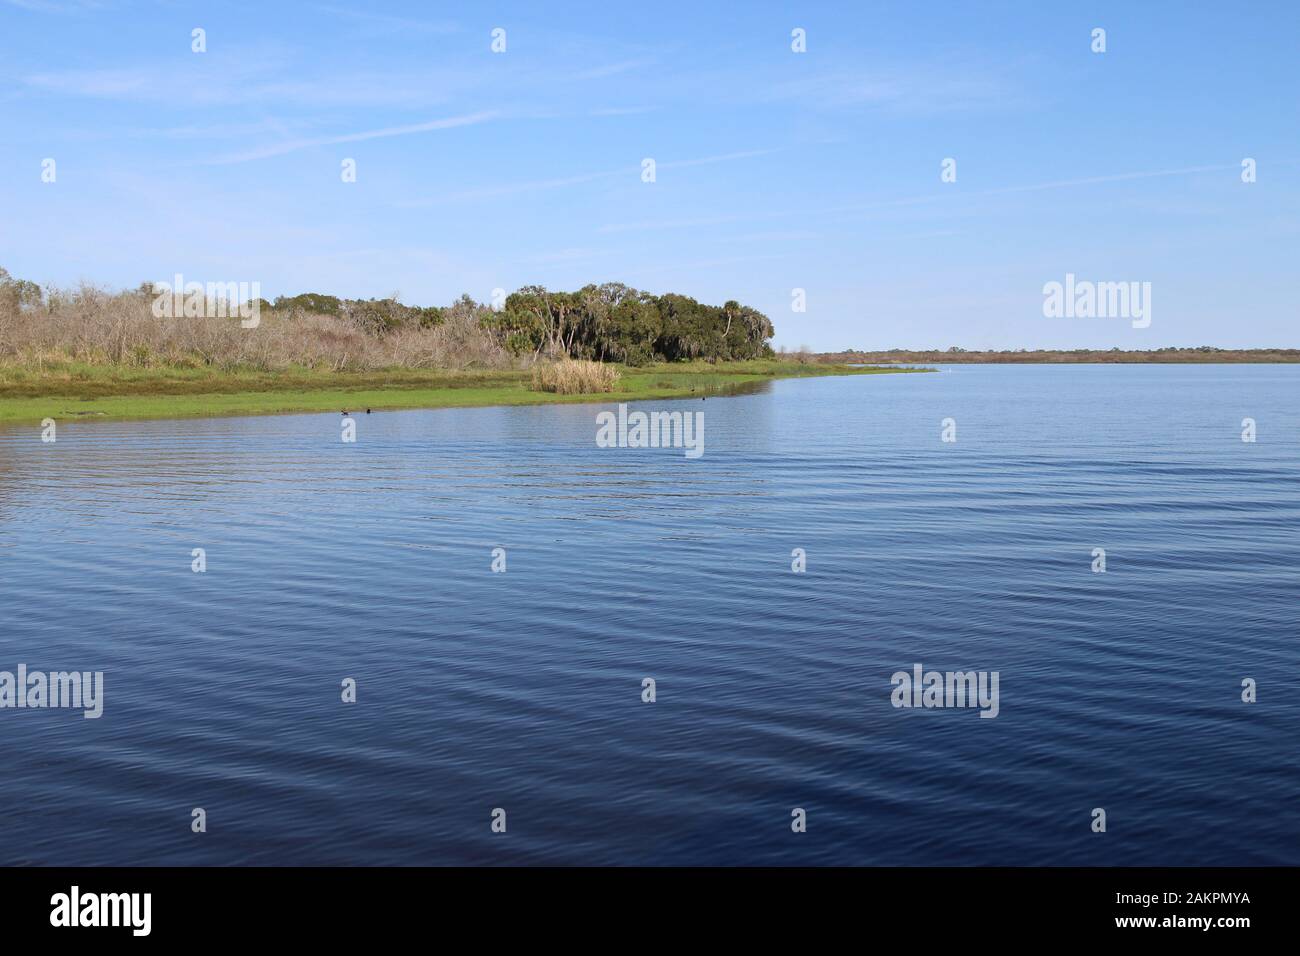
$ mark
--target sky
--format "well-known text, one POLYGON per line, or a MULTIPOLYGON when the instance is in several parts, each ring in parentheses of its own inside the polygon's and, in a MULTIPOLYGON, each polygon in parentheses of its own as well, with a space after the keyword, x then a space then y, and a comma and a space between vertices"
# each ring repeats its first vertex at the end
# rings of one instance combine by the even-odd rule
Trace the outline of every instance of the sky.
POLYGON ((264 298, 309 292, 433 305, 538 283, 557 290, 610 281, 719 304, 733 298, 770 316, 779 346, 814 349, 1300 347, 1300 2, 1117 2, 571 3, 128 2, 124 0, 0 0, 0 267, 39 283, 132 287, 182 274, 188 282, 259 282, 264 298), (1045 283, 1081 280, 1150 283, 1149 326, 1118 317, 1045 316, 1045 283), (1243 159, 1255 160, 1255 182, 1243 182, 1243 159), (941 178, 946 159, 955 160, 955 182, 941 178), (1096 28, 1105 29, 1105 52, 1094 52, 1096 28))

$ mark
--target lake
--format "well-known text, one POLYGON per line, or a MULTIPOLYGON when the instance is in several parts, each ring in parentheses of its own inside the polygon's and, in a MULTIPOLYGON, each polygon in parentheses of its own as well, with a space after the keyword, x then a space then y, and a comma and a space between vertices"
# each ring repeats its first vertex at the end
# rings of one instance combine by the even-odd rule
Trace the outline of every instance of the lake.
POLYGON ((596 447, 596 414, 615 404, 411 411, 356 415, 356 443, 341 442, 339 414, 117 423, 60 421, 57 443, 42 443, 38 427, 0 431, 0 670, 103 672, 102 717, 59 708, 0 709, 6 769, 0 784, 0 862, 8 864, 554 864, 1231 865, 1300 863, 1300 366, 955 366, 934 373, 782 380, 746 396, 630 406, 704 413, 704 449, 596 447), (1000 675, 997 717, 969 707, 894 707, 892 675, 915 667, 1000 675), (193 808, 206 811, 206 833, 191 832, 193 808), (1243 418, 1257 422, 1257 441, 1242 441, 1243 418), (506 810, 506 832, 492 832, 495 808, 506 810), (806 813, 806 833, 791 830, 795 807, 806 813), (1242 701, 1244 679, 1257 683, 1257 701, 1242 701))

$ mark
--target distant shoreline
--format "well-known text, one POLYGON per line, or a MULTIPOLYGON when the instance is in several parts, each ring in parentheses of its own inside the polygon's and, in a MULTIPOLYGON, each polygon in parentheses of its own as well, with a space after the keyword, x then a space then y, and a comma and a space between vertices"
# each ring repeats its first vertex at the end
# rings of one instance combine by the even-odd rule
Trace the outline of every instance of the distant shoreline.
POLYGON ((1165 348, 1153 350, 1045 350, 1023 351, 907 351, 901 350, 879 351, 849 351, 817 353, 815 361, 831 364, 1105 364, 1259 364, 1300 363, 1300 349, 1253 349, 1235 350, 1202 348, 1165 348))

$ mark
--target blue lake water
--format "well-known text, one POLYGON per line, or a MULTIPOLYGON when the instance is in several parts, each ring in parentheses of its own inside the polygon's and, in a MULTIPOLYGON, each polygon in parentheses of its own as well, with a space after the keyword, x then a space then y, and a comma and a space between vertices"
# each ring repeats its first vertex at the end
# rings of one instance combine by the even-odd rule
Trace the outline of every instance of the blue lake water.
POLYGON ((743 397, 632 406, 705 413, 705 453, 595 447, 597 406, 411 411, 357 415, 357 442, 341 443, 338 414, 132 423, 61 423, 56 444, 42 444, 37 427, 0 431, 0 669, 103 671, 103 717, 56 709, 1 709, 0 862, 44 864, 966 864, 1215 865, 1300 864, 1300 366, 955 366, 936 373, 780 381, 743 397), (993 720, 972 709, 897 709, 890 703, 892 673, 925 669, 998 671, 1001 708, 993 720), (207 833, 190 832, 193 807, 207 810, 207 833), (490 832, 492 808, 507 810, 507 832, 490 832), (191 571, 191 549, 206 549, 207 572, 191 571), (807 833, 791 832, 794 807, 807 811, 807 833), (657 701, 642 703, 642 678, 656 679, 657 701), (1107 832, 1091 832, 1093 808, 1106 809, 1107 832), (341 702, 343 679, 357 681, 357 703, 341 702), (1258 702, 1241 701, 1245 677, 1258 682, 1258 702), (1258 441, 1241 441, 1244 417, 1257 421, 1258 441), (490 570, 495 547, 506 548, 507 572, 490 570), (941 419, 952 417, 958 440, 941 442, 941 419), (1093 573, 1093 548, 1106 549, 1107 572, 1093 573), (806 550, 806 573, 791 572, 794 548, 806 550))

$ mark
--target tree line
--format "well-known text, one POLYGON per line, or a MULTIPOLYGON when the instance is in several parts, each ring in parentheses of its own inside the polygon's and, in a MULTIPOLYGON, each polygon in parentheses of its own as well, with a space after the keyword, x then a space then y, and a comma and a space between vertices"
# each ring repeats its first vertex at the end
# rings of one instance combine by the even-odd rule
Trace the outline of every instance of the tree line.
POLYGON ((761 312, 732 300, 716 307, 676 293, 656 295, 618 283, 590 284, 574 292, 553 291, 534 284, 517 290, 495 309, 466 295, 448 307, 419 307, 402 304, 393 297, 385 299, 350 300, 312 293, 278 298, 266 308, 348 318, 376 336, 409 327, 431 328, 442 324, 451 312, 472 312, 481 326, 494 334, 504 348, 515 354, 618 362, 633 365, 692 359, 720 361, 767 357, 773 354, 769 341, 775 332, 771 321, 761 312))
MULTIPOLYGON (((314 292, 257 301, 262 314, 270 313, 303 337, 361 335, 380 351, 398 340, 418 352, 418 338, 437 339, 440 348, 469 343, 476 357, 492 350, 526 359, 566 357, 634 365, 697 359, 709 361, 745 360, 772 356, 773 323, 761 312, 732 300, 716 307, 678 293, 654 294, 615 282, 586 286, 573 292, 549 290, 541 285, 529 285, 489 305, 464 295, 448 306, 413 306, 400 302, 396 294, 382 299, 346 299, 314 292)), ((130 326, 142 341, 151 322, 147 307, 160 293, 153 282, 141 283, 137 289, 114 294, 84 285, 77 289, 44 288, 0 270, 0 321, 7 315, 24 319, 30 333, 40 339, 43 325, 80 316, 84 324, 111 312, 120 338, 130 326)), ((154 328, 149 334, 156 338, 164 332, 154 328)))

